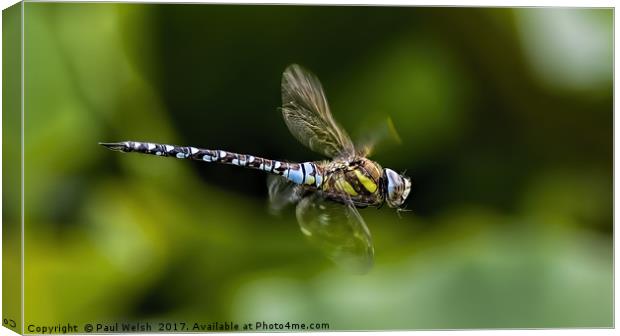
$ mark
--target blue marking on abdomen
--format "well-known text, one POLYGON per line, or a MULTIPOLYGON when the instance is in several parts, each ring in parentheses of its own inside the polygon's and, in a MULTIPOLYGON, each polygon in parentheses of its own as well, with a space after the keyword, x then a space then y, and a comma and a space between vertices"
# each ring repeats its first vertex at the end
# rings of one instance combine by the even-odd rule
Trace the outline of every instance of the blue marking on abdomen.
POLYGON ((321 187, 323 178, 321 174, 317 172, 315 176, 315 183, 316 187, 321 187))
POLYGON ((313 174, 312 174, 314 171, 314 164, 313 164, 309 162, 305 162, 301 164, 305 165, 304 166, 305 172, 304 184, 308 184, 309 185, 314 184, 316 180, 313 174), (311 175, 314 179, 315 180, 311 182, 310 183, 309 178, 311 175))
POLYGON ((301 164, 303 164, 307 175, 310 175, 313 171, 314 173, 314 168, 313 164, 308 162, 305 162, 301 164))
POLYGON ((288 179, 294 183, 298 184, 302 184, 304 179, 303 173, 302 173, 301 169, 289 169, 288 175, 288 179))

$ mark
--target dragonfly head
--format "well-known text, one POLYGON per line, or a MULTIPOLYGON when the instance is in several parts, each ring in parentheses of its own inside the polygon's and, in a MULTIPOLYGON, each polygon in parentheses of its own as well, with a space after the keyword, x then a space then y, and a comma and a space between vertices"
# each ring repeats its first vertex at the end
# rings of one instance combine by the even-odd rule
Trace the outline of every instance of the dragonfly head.
POLYGON ((411 183, 410 179, 403 175, 397 173, 391 169, 385 168, 383 171, 383 179, 385 184, 384 193, 385 200, 388 206, 394 208, 398 208, 402 206, 407 198, 410 192, 411 188, 411 183))

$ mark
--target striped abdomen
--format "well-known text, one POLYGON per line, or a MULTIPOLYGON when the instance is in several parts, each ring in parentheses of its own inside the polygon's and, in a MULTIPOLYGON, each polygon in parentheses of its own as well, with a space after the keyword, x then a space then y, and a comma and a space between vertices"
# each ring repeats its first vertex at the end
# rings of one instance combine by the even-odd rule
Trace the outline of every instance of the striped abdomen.
POLYGON ((221 150, 199 149, 201 148, 178 146, 143 142, 126 141, 115 143, 99 143, 110 149, 125 152, 134 152, 169 157, 175 157, 181 159, 189 159, 207 162, 211 162, 228 164, 256 169, 283 176, 294 183, 308 185, 318 188, 322 185, 323 179, 323 174, 315 163, 311 162, 297 163, 291 163, 257 157, 250 155, 234 153, 221 150))

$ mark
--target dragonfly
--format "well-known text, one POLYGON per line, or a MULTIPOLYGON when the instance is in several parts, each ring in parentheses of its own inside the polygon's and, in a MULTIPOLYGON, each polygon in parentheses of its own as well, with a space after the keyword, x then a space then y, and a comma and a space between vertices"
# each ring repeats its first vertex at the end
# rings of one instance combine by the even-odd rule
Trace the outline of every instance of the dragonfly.
POLYGON ((112 150, 124 152, 131 152, 225 164, 260 170, 269 173, 268 186, 270 204, 273 209, 278 211, 289 205, 296 205, 296 215, 301 231, 336 264, 354 273, 364 274, 372 268, 374 261, 374 248, 370 232, 358 208, 386 206, 404 211, 404 204, 411 190, 411 178, 388 168, 382 168, 380 164, 367 158, 375 144, 369 143, 356 147, 347 133, 336 121, 331 112, 321 83, 313 73, 296 64, 287 66, 282 76, 281 87, 282 105, 280 111, 289 130, 296 139, 313 151, 325 156, 327 160, 300 162, 291 162, 268 159, 257 156, 226 151, 139 141, 125 141, 100 144, 112 150))

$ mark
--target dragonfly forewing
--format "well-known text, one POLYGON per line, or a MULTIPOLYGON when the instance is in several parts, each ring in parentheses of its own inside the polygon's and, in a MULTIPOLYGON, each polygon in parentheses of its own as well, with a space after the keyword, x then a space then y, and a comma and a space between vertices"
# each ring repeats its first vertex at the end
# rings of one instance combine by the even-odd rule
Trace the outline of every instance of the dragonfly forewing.
POLYGON ((282 79, 282 111, 285 122, 291 133, 302 143, 314 151, 332 158, 339 157, 349 157, 355 155, 355 148, 350 138, 344 129, 338 125, 332 115, 320 81, 311 73, 298 65, 293 64, 284 71, 282 79))

